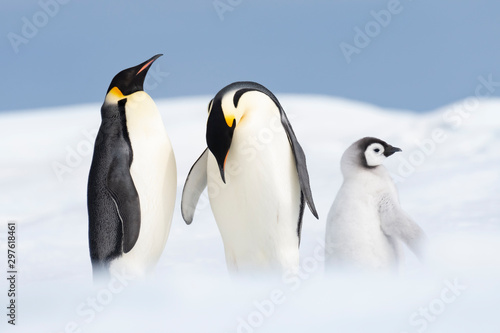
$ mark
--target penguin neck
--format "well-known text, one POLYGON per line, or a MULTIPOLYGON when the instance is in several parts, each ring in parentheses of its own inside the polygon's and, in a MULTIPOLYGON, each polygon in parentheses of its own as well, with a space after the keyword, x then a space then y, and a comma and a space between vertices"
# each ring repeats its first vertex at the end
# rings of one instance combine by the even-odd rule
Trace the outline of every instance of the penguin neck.
POLYGON ((131 135, 135 134, 136 137, 149 137, 158 133, 166 133, 160 114, 154 102, 148 94, 142 91, 126 96, 127 100, 125 107, 125 112, 128 130, 131 135))
POLYGON ((385 178, 389 176, 387 169, 383 165, 379 165, 374 167, 367 167, 363 165, 360 165, 357 159, 353 159, 352 156, 344 155, 341 162, 341 169, 344 179, 368 178, 374 177, 375 178, 385 178))

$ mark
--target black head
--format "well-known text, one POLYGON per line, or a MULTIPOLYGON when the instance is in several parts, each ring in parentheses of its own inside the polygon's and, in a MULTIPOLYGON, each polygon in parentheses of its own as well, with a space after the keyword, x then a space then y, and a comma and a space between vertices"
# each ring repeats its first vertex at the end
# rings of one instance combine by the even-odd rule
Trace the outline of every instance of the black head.
POLYGON ((158 54, 140 64, 136 66, 123 70, 116 75, 113 79, 107 91, 108 94, 114 87, 118 88, 123 95, 126 96, 138 91, 143 91, 143 86, 147 72, 154 61, 163 54, 158 54))
POLYGON ((225 171, 224 173, 225 163, 232 140, 233 134, 236 127, 236 119, 227 119, 224 114, 221 103, 222 99, 219 94, 210 102, 209 109, 209 116, 207 122, 207 128, 206 137, 207 145, 209 149, 215 157, 217 161, 223 182, 225 183, 225 171))
POLYGON ((276 105, 278 108, 282 108, 276 97, 266 88, 258 83, 247 81, 231 83, 219 91, 211 101, 208 108, 209 115, 207 125, 206 139, 208 148, 216 158, 220 171, 223 182, 225 182, 225 163, 231 144, 234 132, 237 125, 237 118, 233 113, 228 110, 224 111, 222 107, 222 101, 225 96, 230 93, 234 93, 233 98, 234 109, 238 108, 239 101, 243 94, 250 91, 258 91, 268 96, 276 105))
POLYGON ((356 142, 356 144, 359 154, 360 164, 367 168, 374 168, 382 164, 385 159, 390 156, 396 152, 401 152, 402 150, 389 144, 384 141, 377 138, 371 137, 366 137, 356 142))

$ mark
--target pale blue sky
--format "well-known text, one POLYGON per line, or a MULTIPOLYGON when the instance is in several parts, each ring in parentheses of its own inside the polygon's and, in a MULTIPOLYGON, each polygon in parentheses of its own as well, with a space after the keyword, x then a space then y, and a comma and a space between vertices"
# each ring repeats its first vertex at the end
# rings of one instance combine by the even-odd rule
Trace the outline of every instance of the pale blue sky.
MULTIPOLYGON (((60 0, 67 3, 54 6, 57 0, 25 0, 21 3, 2 1, 0 5, 1 39, 0 43, 2 76, 0 110, 12 110, 102 101, 106 90, 113 76, 122 69, 135 65, 158 53, 164 54, 153 69, 158 74, 149 78, 148 92, 155 98, 214 94, 228 83, 239 80, 252 80, 263 84, 276 93, 324 94, 368 102, 384 107, 400 108, 420 111, 433 109, 474 94, 480 76, 491 76, 500 83, 500 2, 493 0, 380 0, 268 1, 261 0, 107 1, 96 2, 60 0), (355 46, 359 46, 348 62, 341 49, 341 42, 355 46), (356 29, 369 29, 369 42, 356 34, 356 29), (377 23, 372 11, 379 13, 381 23, 377 23), (218 13, 213 4, 225 9, 224 13, 218 13), (384 14, 393 10, 390 20, 384 14), (32 23, 37 30, 30 29, 32 23)), ((500 86, 492 95, 500 96, 500 86)))

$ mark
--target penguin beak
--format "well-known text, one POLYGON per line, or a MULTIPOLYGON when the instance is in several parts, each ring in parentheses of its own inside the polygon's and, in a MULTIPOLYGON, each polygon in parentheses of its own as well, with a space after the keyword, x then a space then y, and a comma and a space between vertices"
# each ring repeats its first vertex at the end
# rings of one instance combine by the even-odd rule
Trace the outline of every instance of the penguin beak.
POLYGON ((147 73, 154 61, 159 58, 163 54, 158 54, 138 65, 124 70, 117 74, 113 79, 108 89, 107 93, 114 88, 118 88, 122 95, 126 96, 138 91, 143 91, 143 87, 146 76, 147 73))
POLYGON ((133 68, 136 70, 135 77, 132 81, 137 81, 141 86, 142 87, 147 73, 154 61, 159 58, 163 54, 158 54, 133 68))
POLYGON ((392 155, 397 152, 402 152, 401 148, 395 147, 389 145, 385 148, 384 152, 384 156, 388 157, 392 155))
POLYGON ((206 136, 207 146, 214 156, 218 164, 222 180, 225 184, 225 166, 235 127, 236 127, 236 122, 233 118, 231 125, 225 118, 219 101, 218 103, 214 103, 207 122, 207 129, 206 136))

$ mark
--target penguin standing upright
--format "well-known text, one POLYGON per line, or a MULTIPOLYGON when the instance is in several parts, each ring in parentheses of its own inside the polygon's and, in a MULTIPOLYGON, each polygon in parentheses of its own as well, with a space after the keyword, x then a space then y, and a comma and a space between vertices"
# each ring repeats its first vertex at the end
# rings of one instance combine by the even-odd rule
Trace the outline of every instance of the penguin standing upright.
POLYGON ((193 166, 187 178, 182 195, 182 215, 188 225, 192 222, 196 206, 203 189, 208 186, 208 195, 215 218, 223 240, 227 265, 232 272, 245 272, 296 269, 298 265, 302 218, 306 202, 315 217, 318 218, 311 193, 305 155, 277 98, 267 89, 261 85, 253 82, 235 82, 220 90, 209 104, 206 136, 207 148, 193 166))
POLYGON ((88 184, 89 246, 94 275, 105 274, 114 269, 141 276, 154 266, 162 253, 169 233, 174 208, 177 182, 175 159, 171 144, 166 132, 159 112, 153 100, 143 89, 144 80, 151 65, 162 54, 160 54, 134 67, 123 70, 114 77, 109 87, 101 110, 102 122, 96 139, 88 184))
POLYGON ((399 245, 399 241, 403 241, 417 256, 421 256, 422 245, 425 238, 424 232, 400 207, 397 190, 387 170, 382 164, 385 159, 401 149, 394 147, 379 139, 370 137, 365 137, 352 144, 344 153, 341 160, 341 168, 344 180, 327 217, 325 245, 326 269, 342 266, 365 269, 385 269, 396 268, 401 261, 403 252, 399 245))

